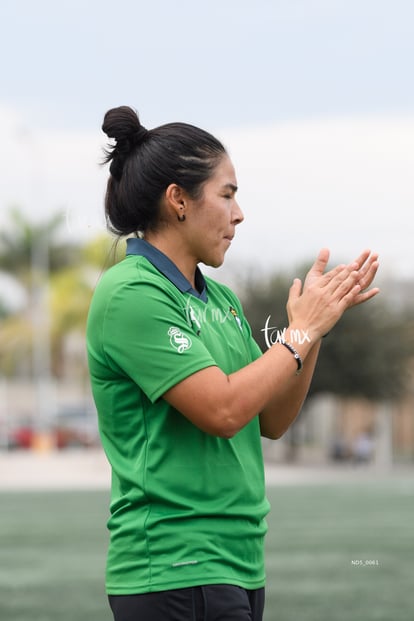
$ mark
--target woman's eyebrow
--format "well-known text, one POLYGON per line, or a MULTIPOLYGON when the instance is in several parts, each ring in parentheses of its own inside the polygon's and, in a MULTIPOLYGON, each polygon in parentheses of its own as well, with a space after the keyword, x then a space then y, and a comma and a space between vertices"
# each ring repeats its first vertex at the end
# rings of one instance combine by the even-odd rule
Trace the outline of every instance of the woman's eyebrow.
POLYGON ((225 185, 224 183, 223 189, 231 189, 234 193, 237 192, 238 188, 237 186, 232 183, 226 183, 225 185))

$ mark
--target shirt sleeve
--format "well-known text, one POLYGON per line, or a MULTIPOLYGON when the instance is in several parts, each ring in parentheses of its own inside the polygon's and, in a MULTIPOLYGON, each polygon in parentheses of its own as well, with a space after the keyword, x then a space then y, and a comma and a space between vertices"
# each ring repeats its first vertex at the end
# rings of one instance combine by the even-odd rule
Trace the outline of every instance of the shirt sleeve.
POLYGON ((155 285, 147 284, 125 284, 112 294, 107 304, 102 333, 103 350, 108 364, 113 371, 129 376, 143 391, 153 403, 169 389, 193 373, 210 366, 216 366, 216 362, 187 321, 185 309, 179 300, 155 285))

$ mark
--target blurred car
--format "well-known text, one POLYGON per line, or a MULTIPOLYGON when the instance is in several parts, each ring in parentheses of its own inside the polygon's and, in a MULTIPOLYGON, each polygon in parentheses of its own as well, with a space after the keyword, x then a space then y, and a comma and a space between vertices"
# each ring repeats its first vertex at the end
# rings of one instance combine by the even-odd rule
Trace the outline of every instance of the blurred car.
POLYGON ((97 417, 95 410, 81 407, 67 407, 59 411, 54 419, 53 425, 54 445, 59 449, 82 447, 92 447, 100 445, 97 417))
POLYGON ((55 448, 60 449, 82 447, 91 447, 100 446, 97 415, 93 409, 79 406, 61 408, 48 424, 43 423, 42 428, 38 427, 37 420, 21 420, 15 423, 12 427, 1 429, 1 446, 8 450, 23 450, 47 448, 55 448))
POLYGON ((35 432, 33 428, 30 424, 21 424, 9 430, 7 440, 7 448, 10 450, 18 449, 22 449, 27 450, 32 448, 34 442, 35 432))

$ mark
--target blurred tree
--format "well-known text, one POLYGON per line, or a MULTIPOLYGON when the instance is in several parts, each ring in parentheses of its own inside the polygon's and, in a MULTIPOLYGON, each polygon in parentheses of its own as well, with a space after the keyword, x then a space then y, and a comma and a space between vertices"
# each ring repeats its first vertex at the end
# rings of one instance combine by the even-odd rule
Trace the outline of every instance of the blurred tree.
POLYGON ((7 317, 10 313, 9 309, 7 307, 1 299, 0 300, 0 320, 1 320, 7 317))
POLYGON ((379 298, 347 311, 329 335, 324 339, 321 353, 312 383, 310 394, 329 391, 340 396, 363 397, 377 401, 398 399, 407 389, 409 361, 413 354, 413 342, 407 331, 407 325, 404 316, 392 311, 383 300, 379 298))
MULTIPOLYGON (((59 234, 65 219, 61 212, 52 215, 48 220, 35 224, 16 207, 9 210, 9 225, 0 232, 0 269, 9 274, 25 291, 25 302, 19 310, 11 313, 5 318, 0 327, 0 336, 2 344, 0 367, 3 372, 9 374, 17 373, 26 374, 43 372, 40 356, 45 359, 44 363, 48 365, 49 353, 49 311, 45 297, 51 275, 63 269, 68 265, 79 261, 78 245, 59 239, 59 234), (38 358, 33 357, 37 345, 38 358)), ((6 306, 6 300, 2 303, 6 306)))
POLYGON ((10 208, 9 215, 10 226, 0 231, 0 268, 14 277, 27 287, 31 286, 33 275, 33 270, 36 266, 36 249, 42 247, 47 249, 47 271, 52 273, 76 261, 78 253, 78 245, 60 240, 58 236, 66 217, 63 212, 54 213, 48 220, 38 223, 33 222, 29 219, 17 208, 10 208))
MULTIPOLYGON (((70 334, 77 334, 84 337, 88 310, 94 288, 101 274, 124 256, 125 246, 124 242, 116 243, 109 235, 100 235, 84 245, 80 250, 77 264, 57 272, 51 276, 49 294, 51 315, 53 319, 51 325, 52 368, 55 375, 61 376, 64 366, 64 353, 65 341, 70 334)), ((84 351, 84 344, 81 349, 84 351)), ((85 374, 87 370, 85 366, 85 374)))
POLYGON ((107 269, 119 261, 124 257, 126 245, 124 239, 117 239, 105 233, 96 237, 83 246, 81 257, 84 264, 97 269, 98 273, 102 273, 107 269))
POLYGON ((24 314, 18 313, 7 314, 7 317, 0 323, 0 340, 1 344, 0 355, 0 372, 8 377, 13 376, 29 376, 31 371, 31 352, 33 336, 33 331, 31 323, 24 314))
MULTIPOLYGON (((50 358, 50 370, 54 376, 60 377, 64 369, 65 342, 70 335, 78 334, 80 342, 84 333, 88 309, 93 290, 100 275, 123 256, 125 243, 117 242, 107 235, 101 235, 82 246, 62 240, 59 236, 65 215, 58 212, 45 222, 33 223, 17 209, 11 209, 10 214, 10 227, 0 232, 0 268, 12 276, 26 290, 26 304, 16 312, 7 312, 7 306, 4 302, 3 320, 0 325, 0 338, 2 345, 0 355, 0 370, 7 375, 30 375, 34 343, 44 342, 44 356, 50 358), (43 321, 42 310, 48 315, 49 321, 43 321)), ((39 358, 34 364, 39 365, 39 358)))

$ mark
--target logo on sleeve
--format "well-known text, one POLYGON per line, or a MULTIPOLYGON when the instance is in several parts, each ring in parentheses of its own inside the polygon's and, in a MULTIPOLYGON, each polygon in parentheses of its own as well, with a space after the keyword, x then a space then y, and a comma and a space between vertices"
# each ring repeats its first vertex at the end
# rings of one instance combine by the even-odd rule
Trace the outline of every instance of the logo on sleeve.
POLYGON ((168 335, 170 336, 170 342, 174 349, 176 349, 178 353, 182 353, 187 350, 192 346, 192 342, 189 336, 180 331, 178 327, 170 327, 168 331, 168 335))

